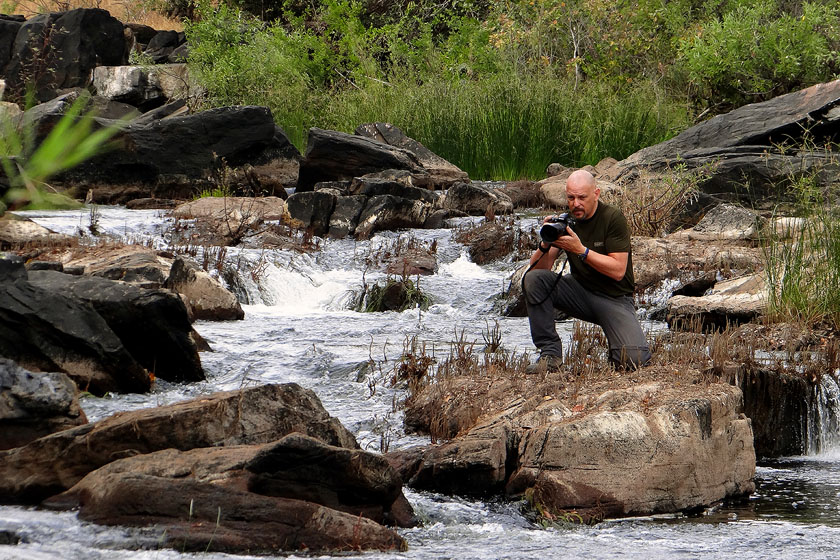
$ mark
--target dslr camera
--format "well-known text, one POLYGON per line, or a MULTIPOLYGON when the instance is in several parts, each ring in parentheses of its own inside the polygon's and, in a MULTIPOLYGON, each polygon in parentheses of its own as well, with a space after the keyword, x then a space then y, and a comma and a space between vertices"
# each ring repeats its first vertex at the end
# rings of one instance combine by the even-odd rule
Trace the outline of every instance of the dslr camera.
POLYGON ((567 228, 572 227, 576 224, 576 220, 568 213, 564 213, 550 218, 542 227, 539 232, 541 239, 547 243, 552 243, 562 236, 568 235, 567 228))

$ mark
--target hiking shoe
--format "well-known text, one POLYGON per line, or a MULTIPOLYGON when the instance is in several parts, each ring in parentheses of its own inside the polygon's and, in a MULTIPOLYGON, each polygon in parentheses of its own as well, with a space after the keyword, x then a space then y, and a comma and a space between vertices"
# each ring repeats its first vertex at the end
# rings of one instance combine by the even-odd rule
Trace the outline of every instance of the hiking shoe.
POLYGON ((549 355, 541 355, 535 363, 527 366, 525 370, 526 374, 535 374, 543 372, 549 372, 557 370, 561 367, 563 362, 561 356, 549 355))

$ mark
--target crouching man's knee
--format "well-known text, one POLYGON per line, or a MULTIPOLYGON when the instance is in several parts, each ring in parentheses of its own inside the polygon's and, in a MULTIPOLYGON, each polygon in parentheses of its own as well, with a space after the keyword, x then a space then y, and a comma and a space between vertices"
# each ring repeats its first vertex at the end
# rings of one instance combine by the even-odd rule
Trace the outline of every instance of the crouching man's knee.
POLYGON ((611 348, 609 352, 609 361, 618 369, 633 370, 646 365, 650 362, 651 358, 650 349, 646 346, 624 346, 620 348, 611 348))

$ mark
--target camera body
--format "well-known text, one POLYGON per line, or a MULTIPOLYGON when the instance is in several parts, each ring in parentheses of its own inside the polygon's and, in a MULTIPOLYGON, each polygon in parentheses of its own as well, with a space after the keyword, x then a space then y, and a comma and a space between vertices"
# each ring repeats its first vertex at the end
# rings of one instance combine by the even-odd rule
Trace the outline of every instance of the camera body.
POLYGON ((541 239, 547 243, 552 243, 562 236, 568 235, 567 228, 572 227, 576 224, 576 220, 568 213, 563 213, 559 215, 551 217, 542 227, 539 232, 541 239))

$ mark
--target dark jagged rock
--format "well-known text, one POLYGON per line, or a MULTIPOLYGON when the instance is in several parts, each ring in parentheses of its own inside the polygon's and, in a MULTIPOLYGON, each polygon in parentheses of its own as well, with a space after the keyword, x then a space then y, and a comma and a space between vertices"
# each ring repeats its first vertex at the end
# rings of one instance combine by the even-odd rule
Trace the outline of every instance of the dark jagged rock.
POLYGON ((757 207, 772 205, 790 198, 790 193, 786 187, 796 177, 813 175, 819 184, 833 184, 840 180, 840 167, 832 154, 817 147, 836 138, 840 125, 840 80, 817 85, 760 103, 746 105, 723 115, 719 115, 684 131, 672 139, 636 152, 608 171, 618 181, 630 185, 648 175, 670 173, 677 167, 700 172, 698 182, 704 196, 701 202, 705 207, 721 201, 742 201, 757 207), (794 145, 781 149, 782 144, 794 145))
POLYGON ((356 238, 366 238, 376 231, 391 230, 406 228, 421 228, 431 212, 431 206, 419 200, 414 200, 388 195, 380 195, 369 198, 365 208, 359 218, 359 222, 355 230, 356 238))
POLYGON ((354 177, 390 169, 409 171, 413 174, 425 175, 425 171, 417 157, 408 150, 396 147, 368 138, 335 131, 312 128, 309 132, 307 148, 301 162, 297 187, 298 192, 311 191, 316 183, 326 181, 350 180, 354 177))
POLYGON ((0 450, 18 447, 45 435, 84 424, 88 421, 79 405, 76 386, 68 376, 60 372, 35 373, 25 370, 10 360, 0 357, 0 450))
MULTIPOLYGON (((119 147, 97 157, 61 175, 60 179, 69 184, 96 182, 112 186, 146 184, 145 197, 154 196, 164 198, 191 198, 198 184, 206 182, 209 175, 245 165, 255 165, 258 169, 269 168, 279 160, 296 160, 296 149, 274 123, 269 108, 253 106, 239 106, 218 108, 191 115, 164 118, 143 124, 131 124, 114 138, 119 147)), ((108 188, 103 186, 96 189, 98 200, 102 203, 126 202, 108 195, 108 188)), ((247 182, 251 175, 243 175, 240 179, 247 182)), ((246 188, 254 190, 249 183, 246 188)))
POLYGON ((417 177, 413 184, 419 187, 426 187, 434 189, 447 189, 458 182, 470 181, 467 173, 461 170, 456 166, 434 153, 419 142, 405 135, 403 131, 391 124, 378 122, 360 125, 355 131, 356 135, 372 138, 390 145, 406 149, 414 154, 424 169, 427 177, 417 177))
POLYGON ((326 191, 320 191, 296 192, 289 196, 286 202, 289 214, 292 218, 301 222, 304 228, 310 229, 314 235, 323 235, 329 230, 330 219, 338 197, 326 191))
MULTIPOLYGON (((99 393, 110 391, 133 392, 146 392, 152 384, 149 375, 131 355, 103 317, 88 302, 82 301, 60 290, 43 287, 30 282, 11 266, 7 266, 6 279, 0 285, 0 353, 32 371, 60 371, 68 374, 81 389, 99 393)), ((56 275, 74 278, 57 272, 46 271, 29 273, 35 275, 56 275)))
POLYGON ((160 378, 172 381, 196 381, 205 379, 192 329, 184 302, 175 294, 166 290, 148 290, 125 283, 94 277, 76 277, 51 271, 29 271, 30 284, 46 292, 65 294, 92 307, 103 319, 137 363, 160 378))
POLYGON ((47 13, 34 16, 21 25, 14 40, 12 56, 4 72, 9 88, 22 93, 23 86, 28 82, 34 82, 37 96, 41 101, 54 97, 54 92, 63 88, 88 87, 93 69, 100 65, 120 65, 126 62, 125 38, 122 24, 105 10, 81 8, 64 12, 47 13))

